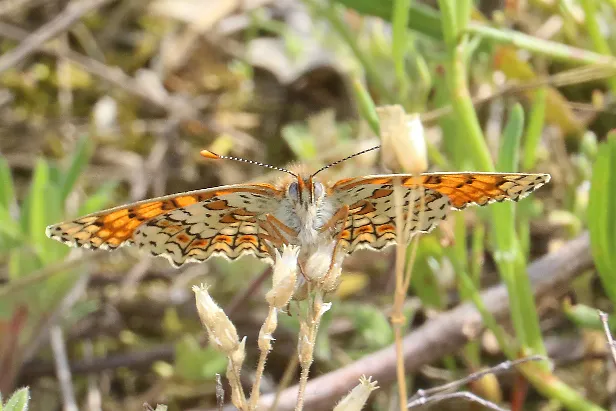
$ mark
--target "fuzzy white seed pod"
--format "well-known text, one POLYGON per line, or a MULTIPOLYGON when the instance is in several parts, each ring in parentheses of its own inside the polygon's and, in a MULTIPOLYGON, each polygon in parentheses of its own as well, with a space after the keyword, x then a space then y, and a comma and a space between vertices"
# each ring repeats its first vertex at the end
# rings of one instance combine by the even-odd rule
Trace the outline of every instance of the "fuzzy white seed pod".
POLYGON ((210 295, 206 286, 193 286, 193 291, 195 294, 197 310, 202 323, 206 329, 210 340, 219 350, 228 355, 234 353, 238 348, 240 343, 236 328, 221 308, 215 302, 210 295))
POLYGON ((427 152, 423 126, 418 115, 414 114, 407 116, 402 107, 398 105, 383 106, 376 109, 380 122, 382 145, 381 151, 384 165, 388 168, 394 171, 402 171, 414 174, 418 174, 426 171, 428 167, 427 152))
POLYGON ((355 387, 338 403, 334 409, 334 411, 360 411, 364 406, 371 392, 379 388, 377 385, 377 381, 372 382, 370 377, 362 376, 359 380, 359 384, 355 387))
POLYGON ((272 289, 266 295, 266 299, 270 305, 279 309, 287 305, 293 295, 296 285, 298 265, 298 258, 300 247, 292 245, 291 246, 283 245, 282 256, 276 248, 276 259, 272 279, 272 289))

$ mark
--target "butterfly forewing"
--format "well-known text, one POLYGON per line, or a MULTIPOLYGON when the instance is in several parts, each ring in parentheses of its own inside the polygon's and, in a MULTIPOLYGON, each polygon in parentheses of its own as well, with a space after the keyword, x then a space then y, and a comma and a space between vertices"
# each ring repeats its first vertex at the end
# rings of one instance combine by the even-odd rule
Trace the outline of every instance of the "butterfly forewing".
POLYGON ((341 241, 348 252, 365 247, 378 250, 396 241, 395 210, 393 187, 395 181, 402 185, 403 213, 405 220, 409 208, 413 210, 409 226, 405 229, 412 234, 431 231, 439 222, 445 218, 451 209, 462 209, 469 205, 484 205, 497 201, 511 200, 517 201, 549 181, 549 174, 483 173, 428 173, 419 176, 403 175, 377 175, 341 180, 332 186, 332 200, 338 206, 349 205, 349 216, 344 227, 341 227, 341 241))
POLYGON ((204 260, 215 254, 227 254, 231 259, 246 253, 263 254, 264 245, 251 236, 256 236, 261 229, 257 223, 265 214, 273 212, 282 193, 270 184, 254 184, 250 185, 235 185, 183 193, 135 203, 92 214, 72 221, 49 226, 46 231, 48 236, 71 246, 90 248, 113 249, 136 242, 140 248, 153 254, 164 256, 176 265, 193 260, 204 260))

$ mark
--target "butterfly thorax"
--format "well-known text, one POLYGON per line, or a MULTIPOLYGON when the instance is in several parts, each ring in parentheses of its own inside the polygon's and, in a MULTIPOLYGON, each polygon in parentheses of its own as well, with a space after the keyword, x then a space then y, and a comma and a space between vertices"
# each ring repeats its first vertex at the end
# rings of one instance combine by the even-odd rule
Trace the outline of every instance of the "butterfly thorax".
POLYGON ((297 181, 290 182, 286 188, 286 194, 274 216, 297 234, 294 238, 287 236, 288 242, 301 246, 303 253, 310 252, 330 233, 322 233, 320 229, 329 221, 336 211, 334 205, 328 197, 323 184, 310 178, 304 179, 298 176, 297 181))

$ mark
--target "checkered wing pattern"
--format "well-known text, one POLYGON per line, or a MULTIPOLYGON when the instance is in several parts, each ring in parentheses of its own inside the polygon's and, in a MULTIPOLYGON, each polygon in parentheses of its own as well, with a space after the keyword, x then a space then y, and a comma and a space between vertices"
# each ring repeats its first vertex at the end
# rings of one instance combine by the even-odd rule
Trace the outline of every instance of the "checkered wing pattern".
POLYGON ((135 244, 140 248, 154 255, 166 257, 175 267, 193 261, 203 261, 213 255, 219 255, 233 259, 245 254, 253 254, 260 258, 267 260, 271 258, 267 248, 259 235, 267 234, 259 224, 266 214, 274 211, 283 192, 268 184, 235 185, 183 193, 135 203, 88 215, 76 220, 49 226, 46 231, 47 235, 70 246, 87 248, 112 250, 122 246, 135 244))
POLYGON ((382 175, 361 177, 342 180, 332 186, 332 199, 337 206, 349 205, 349 216, 341 234, 343 246, 350 252, 360 248, 380 249, 396 241, 395 212, 393 186, 396 179, 402 184, 403 212, 405 219, 408 211, 412 210, 410 229, 412 234, 431 231, 453 209, 462 209, 470 205, 483 205, 506 200, 518 201, 549 181, 550 176, 546 174, 496 173, 427 173, 419 176, 403 175, 382 175))

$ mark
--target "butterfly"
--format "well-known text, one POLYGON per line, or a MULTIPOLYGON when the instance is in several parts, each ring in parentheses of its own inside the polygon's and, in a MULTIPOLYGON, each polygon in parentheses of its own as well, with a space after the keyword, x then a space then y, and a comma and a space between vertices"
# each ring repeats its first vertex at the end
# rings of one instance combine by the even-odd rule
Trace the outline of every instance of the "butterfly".
POLYGON ((362 248, 378 250, 396 242, 396 210, 394 202, 394 185, 401 187, 402 210, 409 225, 404 227, 413 234, 429 232, 453 210, 460 210, 470 205, 483 205, 506 200, 518 201, 551 180, 549 174, 465 172, 424 173, 419 175, 399 174, 372 175, 345 179, 329 184, 315 178, 318 173, 345 160, 378 148, 373 147, 333 163, 307 176, 281 168, 235 157, 218 155, 206 150, 200 152, 205 158, 242 161, 285 172, 293 176, 277 184, 237 184, 180 193, 120 206, 47 227, 46 236, 74 247, 112 250, 131 244, 155 256, 165 257, 175 268, 189 262, 202 262, 213 256, 221 256, 231 260, 249 254, 273 264, 274 249, 285 244, 299 245, 302 251, 316 249, 324 238, 336 238, 346 254, 362 248))

